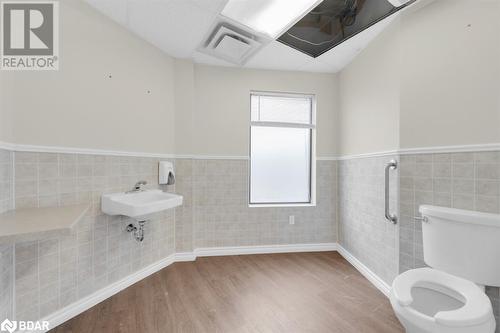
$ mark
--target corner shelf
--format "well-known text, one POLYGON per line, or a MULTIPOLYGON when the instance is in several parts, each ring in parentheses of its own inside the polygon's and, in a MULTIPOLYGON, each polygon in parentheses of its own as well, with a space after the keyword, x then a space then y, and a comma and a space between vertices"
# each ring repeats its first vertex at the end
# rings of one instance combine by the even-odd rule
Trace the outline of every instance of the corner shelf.
POLYGON ((71 205, 71 206, 40 208, 32 208, 13 210, 0 214, 0 243, 14 243, 20 241, 24 241, 35 240, 69 234, 73 228, 85 215, 89 209, 89 205, 71 205))

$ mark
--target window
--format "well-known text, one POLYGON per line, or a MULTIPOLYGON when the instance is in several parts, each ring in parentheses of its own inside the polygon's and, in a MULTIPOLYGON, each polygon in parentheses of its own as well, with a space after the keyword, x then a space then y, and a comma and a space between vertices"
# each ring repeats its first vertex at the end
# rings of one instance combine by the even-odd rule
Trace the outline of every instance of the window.
POLYGON ((315 101, 314 96, 309 95, 262 93, 252 92, 251 97, 250 157, 250 205, 314 205, 314 151, 315 119, 315 101))

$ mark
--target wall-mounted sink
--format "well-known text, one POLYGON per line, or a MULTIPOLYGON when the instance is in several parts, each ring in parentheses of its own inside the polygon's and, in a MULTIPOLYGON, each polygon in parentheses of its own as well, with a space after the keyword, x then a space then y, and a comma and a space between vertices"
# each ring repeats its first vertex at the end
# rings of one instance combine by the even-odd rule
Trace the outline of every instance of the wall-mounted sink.
POLYGON ((183 201, 183 197, 180 195, 164 192, 160 190, 145 190, 143 191, 123 192, 108 194, 103 194, 102 199, 101 208, 104 213, 111 215, 123 215, 133 218, 138 221, 144 221, 149 219, 155 213, 176 207, 181 205, 183 201))

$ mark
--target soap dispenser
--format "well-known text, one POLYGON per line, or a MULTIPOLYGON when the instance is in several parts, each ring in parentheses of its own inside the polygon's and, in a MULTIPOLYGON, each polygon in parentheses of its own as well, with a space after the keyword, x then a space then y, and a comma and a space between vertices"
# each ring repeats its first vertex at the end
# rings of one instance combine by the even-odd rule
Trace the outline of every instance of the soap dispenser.
POLYGON ((175 184, 175 174, 173 164, 172 162, 164 161, 160 161, 159 164, 159 184, 162 185, 171 185, 175 184))

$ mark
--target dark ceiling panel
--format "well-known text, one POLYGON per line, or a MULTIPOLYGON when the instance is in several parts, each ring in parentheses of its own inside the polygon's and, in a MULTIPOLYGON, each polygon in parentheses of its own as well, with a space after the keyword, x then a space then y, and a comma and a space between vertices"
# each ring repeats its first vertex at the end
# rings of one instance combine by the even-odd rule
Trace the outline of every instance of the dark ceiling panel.
POLYGON ((317 57, 327 51, 351 37, 386 17, 398 11, 401 7, 397 8, 386 0, 324 0, 315 8, 281 36, 277 39, 281 42, 313 57, 317 57))

